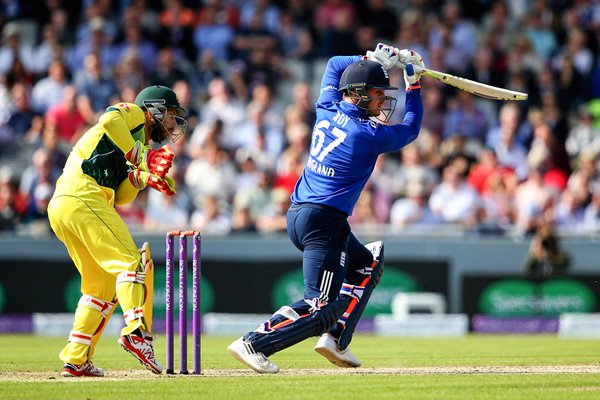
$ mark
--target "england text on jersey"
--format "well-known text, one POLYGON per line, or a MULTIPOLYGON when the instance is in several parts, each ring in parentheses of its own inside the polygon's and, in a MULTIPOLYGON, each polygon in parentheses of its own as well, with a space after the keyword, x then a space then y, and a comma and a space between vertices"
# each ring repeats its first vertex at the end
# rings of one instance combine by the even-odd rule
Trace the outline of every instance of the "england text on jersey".
POLYGON ((317 161, 312 157, 309 157, 309 158, 307 162, 306 167, 312 171, 321 175, 331 177, 335 176, 335 171, 333 168, 325 166, 317 161))

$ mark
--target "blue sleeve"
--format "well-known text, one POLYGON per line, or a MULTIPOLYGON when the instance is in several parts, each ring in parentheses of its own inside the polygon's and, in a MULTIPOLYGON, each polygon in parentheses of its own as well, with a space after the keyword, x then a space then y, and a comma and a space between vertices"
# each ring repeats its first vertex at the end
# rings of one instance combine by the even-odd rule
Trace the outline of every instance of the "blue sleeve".
POLYGON ((423 105, 421 95, 421 89, 411 90, 406 93, 406 102, 403 123, 389 126, 379 125, 379 131, 375 137, 381 138, 379 152, 383 153, 395 151, 403 147, 412 142, 417 138, 420 131, 423 117, 423 105))
POLYGON ((335 56, 330 59, 327 64, 321 83, 320 95, 316 105, 328 102, 336 102, 342 100, 342 94, 338 91, 340 79, 345 69, 353 63, 361 60, 362 56, 335 56))

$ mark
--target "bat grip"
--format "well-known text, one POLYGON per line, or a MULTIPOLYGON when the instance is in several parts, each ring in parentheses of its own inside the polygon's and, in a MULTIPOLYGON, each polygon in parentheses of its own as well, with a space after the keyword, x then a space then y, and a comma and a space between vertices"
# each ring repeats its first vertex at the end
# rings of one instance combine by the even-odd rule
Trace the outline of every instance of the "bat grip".
MULTIPOLYGON (((423 74, 426 70, 418 65, 414 64, 413 65, 414 69, 414 73, 419 74, 423 74)), ((396 65, 399 68, 403 70, 407 69, 406 68, 406 64, 402 62, 398 61, 396 65)))

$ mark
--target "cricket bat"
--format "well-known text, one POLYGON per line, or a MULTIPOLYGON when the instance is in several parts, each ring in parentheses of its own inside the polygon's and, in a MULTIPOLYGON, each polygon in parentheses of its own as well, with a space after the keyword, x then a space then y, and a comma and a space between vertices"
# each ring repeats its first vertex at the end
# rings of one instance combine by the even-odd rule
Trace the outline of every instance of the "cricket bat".
POLYGON ((520 101, 527 100, 528 94, 485 84, 439 71, 428 69, 422 69, 415 65, 416 72, 421 74, 438 80, 444 83, 478 96, 493 100, 505 100, 520 101))

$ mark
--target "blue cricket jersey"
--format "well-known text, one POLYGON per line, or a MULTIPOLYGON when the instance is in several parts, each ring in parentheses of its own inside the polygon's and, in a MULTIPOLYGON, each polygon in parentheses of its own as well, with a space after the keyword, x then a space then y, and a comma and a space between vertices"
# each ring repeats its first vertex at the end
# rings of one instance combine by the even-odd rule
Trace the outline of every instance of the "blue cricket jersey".
POLYGON ((402 124, 386 126, 371 120, 365 112, 354 105, 342 100, 342 94, 338 90, 339 81, 344 70, 351 64, 360 60, 361 56, 337 56, 329 60, 322 80, 320 96, 316 104, 316 121, 313 131, 309 158, 291 196, 292 203, 315 203, 329 206, 350 215, 367 181, 372 173, 379 154, 398 150, 416 139, 420 130, 423 113, 420 89, 407 92, 404 118, 402 124))

